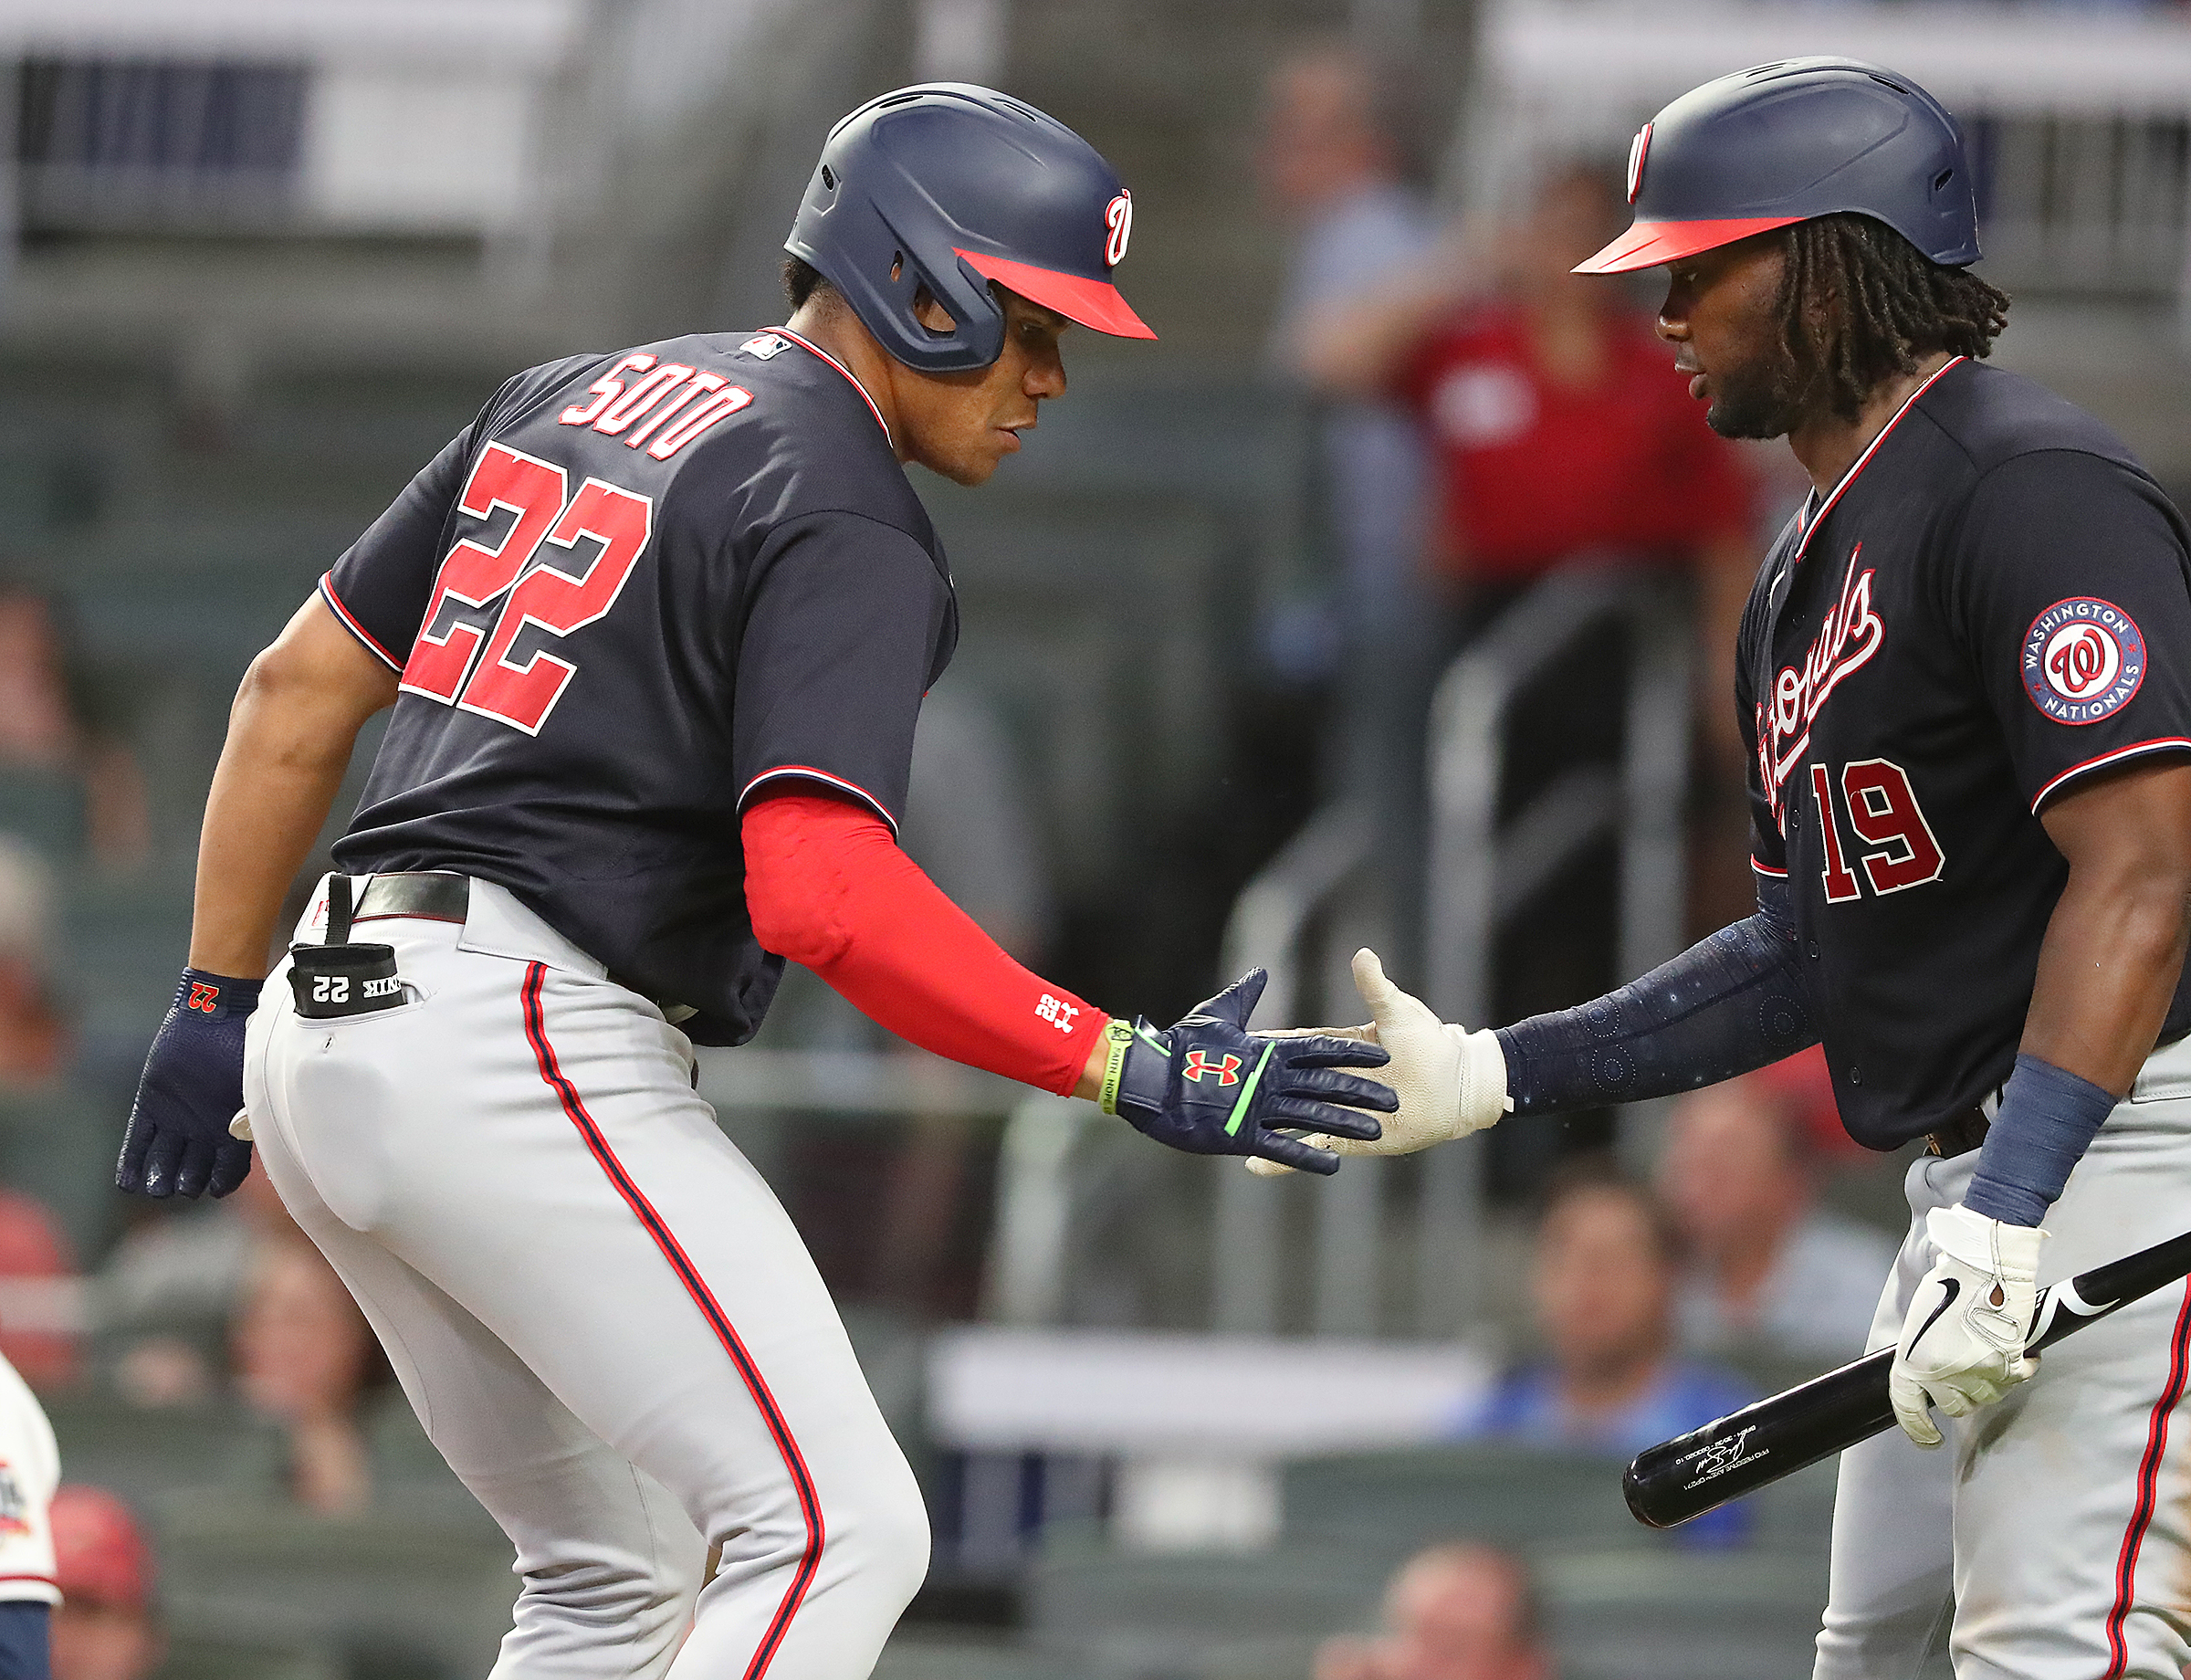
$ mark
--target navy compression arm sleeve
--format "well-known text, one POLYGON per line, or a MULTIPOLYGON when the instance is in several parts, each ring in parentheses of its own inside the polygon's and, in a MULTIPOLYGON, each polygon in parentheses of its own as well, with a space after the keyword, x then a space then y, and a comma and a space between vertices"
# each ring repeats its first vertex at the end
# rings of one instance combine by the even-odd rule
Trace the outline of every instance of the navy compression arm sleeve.
POLYGON ((1557 1113, 1670 1095, 1727 1079, 1786 1057, 1817 1041, 1802 996, 1802 965, 1785 880, 1759 877, 1757 913, 1718 932, 1644 976, 1598 1000, 1568 1010, 1536 1016, 1495 1033, 1508 1066, 1508 1088, 1517 1114, 1557 1113))

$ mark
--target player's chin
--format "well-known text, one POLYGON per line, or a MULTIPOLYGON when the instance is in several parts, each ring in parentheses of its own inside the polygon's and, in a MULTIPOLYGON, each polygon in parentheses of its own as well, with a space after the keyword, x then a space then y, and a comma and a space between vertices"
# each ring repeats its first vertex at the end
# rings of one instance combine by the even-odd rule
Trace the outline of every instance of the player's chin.
POLYGON ((966 451, 942 467, 943 476, 964 487, 974 488, 985 483, 996 471, 1005 455, 1017 450, 1018 439, 1011 434, 999 432, 995 436, 1004 441, 1001 446, 989 442, 966 451))

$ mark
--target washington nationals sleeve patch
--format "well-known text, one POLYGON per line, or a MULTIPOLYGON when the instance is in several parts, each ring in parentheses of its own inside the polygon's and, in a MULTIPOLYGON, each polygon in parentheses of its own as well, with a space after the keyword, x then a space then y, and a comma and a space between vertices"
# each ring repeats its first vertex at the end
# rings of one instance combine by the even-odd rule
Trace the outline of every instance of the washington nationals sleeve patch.
POLYGON ((2021 663, 2022 682, 2032 702, 2048 719, 2068 725, 2088 725, 2115 713, 2135 695, 2145 675, 2145 642, 2135 622, 2115 604, 2095 597, 2070 597, 2054 604, 2034 619, 2025 637, 2021 663))

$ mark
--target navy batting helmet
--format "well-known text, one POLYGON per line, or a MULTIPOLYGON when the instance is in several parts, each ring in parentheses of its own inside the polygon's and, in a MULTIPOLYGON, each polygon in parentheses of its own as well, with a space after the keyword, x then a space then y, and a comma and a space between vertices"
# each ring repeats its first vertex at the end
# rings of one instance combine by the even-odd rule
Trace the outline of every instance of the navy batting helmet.
POLYGON ((1113 284, 1112 272, 1126 253, 1132 226, 1132 200, 1112 167, 1076 133, 1027 104, 979 86, 941 82, 901 89, 865 103, 833 128, 784 248, 826 277, 889 354, 928 373, 974 369, 994 362, 1003 348, 1003 314, 988 284, 992 280, 1080 324, 1116 336, 1154 339, 1113 284), (948 334, 930 331, 913 313, 917 290, 923 283, 958 323, 948 334))
POLYGON ((1862 213, 1895 229, 1935 264, 1960 268, 1980 257, 1975 189, 1957 124, 1943 106, 1909 79, 1856 60, 1807 57, 1762 66, 1711 81, 1672 101, 1639 132, 1630 149, 1628 186, 1635 220, 1626 233, 1577 268, 1577 273, 1620 273, 1664 264, 1767 230, 1840 212, 1862 213))

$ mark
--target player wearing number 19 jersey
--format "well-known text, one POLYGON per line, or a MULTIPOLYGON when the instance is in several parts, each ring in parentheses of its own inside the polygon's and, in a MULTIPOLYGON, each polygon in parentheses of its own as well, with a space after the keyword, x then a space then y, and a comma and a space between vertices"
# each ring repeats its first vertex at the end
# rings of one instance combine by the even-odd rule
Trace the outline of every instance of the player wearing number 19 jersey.
MULTIPOLYGON (((1582 271, 1668 270, 1658 330, 1714 428, 1734 437, 1785 437, 1814 488, 1761 568, 1741 628, 1735 701, 1749 746, 1757 913, 1600 1000, 1487 1033, 1498 1054, 1470 1062, 1449 1132, 1493 1120, 1503 1099, 1521 1117, 1669 1095, 1738 1074, 1821 1041, 1847 1129, 1877 1150, 1927 1139, 1905 1182, 1913 1224, 1872 1325, 1899 1429, 1843 1453, 1816 1680, 1915 1675, 1944 1627, 1963 1680, 2176 1680, 2191 1664, 2190 1285, 2155 1292, 2036 1361, 2024 1355, 2039 1288, 2181 1233, 2191 1219, 2191 534, 2169 500, 2104 426, 2024 379, 1983 365, 2009 300, 1981 277, 1973 175, 1953 116, 1906 78, 1872 64, 1788 59, 1719 79, 1669 104, 1635 137, 1628 164, 1634 223, 1582 271)), ((1439 1045, 1369 988, 1400 1078, 1439 1045)), ((1369 1153, 1431 1132, 1407 1106, 1369 1153)))
POLYGON ((1930 374, 1827 495, 1814 495, 1772 549, 1745 614, 1737 674, 1738 710, 1751 746, 1756 868, 1787 907, 1794 970, 1850 1135, 1875 1150, 1930 1139, 1907 1183, 1913 1231, 1880 1304, 1871 1345, 1901 1349, 1892 1385, 1903 1428, 1930 1455, 1892 1432, 1842 1455, 1832 1591, 1819 1644, 1818 1680, 1858 1680, 1917 1657, 1952 1601, 1957 1670, 2053 1680, 2180 1673, 2191 1533, 2170 1513, 2186 1471, 2178 1423, 2191 1340, 2191 1298, 2180 1287, 2135 1305, 2096 1342, 2018 1360, 2034 1287, 2176 1234, 2191 1220, 2191 977, 2182 966, 2178 778, 2191 745, 2191 539, 2173 505, 2105 427, 2024 379, 1958 357, 1930 374))
MULTIPOLYGON (((2030 1003, 2043 936, 2069 871, 2039 815, 2085 780, 2146 756, 2191 753, 2191 572, 2181 516, 2116 438, 2084 413, 2018 375, 1958 357, 1919 388, 1835 488, 1793 518, 1767 555, 1742 622, 1736 705, 1751 749, 1756 869, 1787 884, 1811 1023, 1824 1045, 1841 1118, 1858 1142, 1888 1150, 1977 1110, 2009 1077, 2030 1003)), ((2160 1037, 2171 1042, 2191 1028, 2191 989, 2181 980, 2160 1037)))

